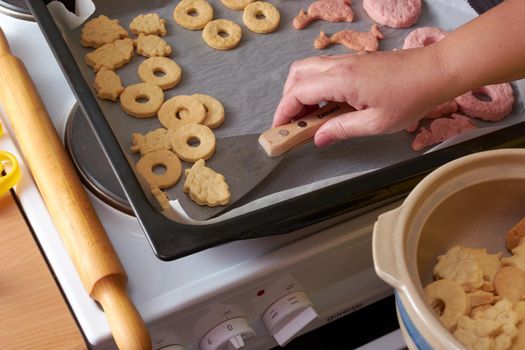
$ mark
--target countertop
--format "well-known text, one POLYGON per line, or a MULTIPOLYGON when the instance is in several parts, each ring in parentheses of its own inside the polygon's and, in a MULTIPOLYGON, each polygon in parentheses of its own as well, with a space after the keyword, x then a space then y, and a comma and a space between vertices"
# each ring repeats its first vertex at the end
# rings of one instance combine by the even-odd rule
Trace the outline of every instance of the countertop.
POLYGON ((83 337, 39 248, 37 243, 28 227, 12 193, 0 196, 0 248, 2 252, 0 256, 0 349, 53 349, 57 350, 64 349, 70 350, 87 349, 83 337))

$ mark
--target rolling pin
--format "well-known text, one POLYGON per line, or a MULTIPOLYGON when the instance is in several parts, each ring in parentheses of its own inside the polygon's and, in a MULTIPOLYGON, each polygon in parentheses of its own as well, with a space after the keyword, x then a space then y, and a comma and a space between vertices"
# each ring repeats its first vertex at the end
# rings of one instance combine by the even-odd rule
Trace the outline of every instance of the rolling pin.
POLYGON ((22 61, 12 55, 9 45, 3 32, 0 27, 0 103, 6 112, 24 158, 30 169, 35 181, 64 244, 85 288, 91 297, 100 303, 105 313, 117 346, 122 350, 151 350, 151 340, 145 324, 128 295, 126 290, 127 276, 105 231, 94 210, 50 119, 48 114, 22 61))

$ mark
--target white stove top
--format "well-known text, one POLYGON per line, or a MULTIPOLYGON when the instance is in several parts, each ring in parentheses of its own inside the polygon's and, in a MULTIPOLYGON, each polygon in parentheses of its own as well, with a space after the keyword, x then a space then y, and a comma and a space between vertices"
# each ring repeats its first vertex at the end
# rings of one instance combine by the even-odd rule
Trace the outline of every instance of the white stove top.
MULTIPOLYGON (((301 232, 272 237, 228 243, 172 262, 165 262, 156 258, 135 218, 117 211, 90 195, 93 204, 124 266, 129 278, 128 287, 129 293, 139 312, 148 324, 156 350, 168 345, 181 344, 187 349, 199 349, 198 342, 213 327, 232 317, 246 318, 258 336, 246 340, 246 349, 267 349, 277 344, 261 321, 262 315, 271 304, 287 293, 306 292, 319 316, 302 331, 309 330, 347 313, 388 295, 392 291, 375 275, 371 261, 370 239, 371 226, 380 212, 389 209, 385 208, 307 237, 301 232)), ((114 349, 105 315, 86 293, 64 248, 27 168, 22 161, 23 179, 16 188, 17 195, 88 341, 94 349, 114 349)), ((10 43, 13 53, 23 60, 60 135, 63 136, 67 115, 76 101, 37 24, 16 19, 0 14, 0 24, 10 43)), ((22 159, 11 137, 0 139, 0 148, 10 151, 22 159)), ((388 341, 393 350, 403 344, 400 335, 396 332, 388 341)), ((10 132, 8 120, 2 116, 2 121, 10 132)), ((228 349, 227 345, 208 349, 228 349)))

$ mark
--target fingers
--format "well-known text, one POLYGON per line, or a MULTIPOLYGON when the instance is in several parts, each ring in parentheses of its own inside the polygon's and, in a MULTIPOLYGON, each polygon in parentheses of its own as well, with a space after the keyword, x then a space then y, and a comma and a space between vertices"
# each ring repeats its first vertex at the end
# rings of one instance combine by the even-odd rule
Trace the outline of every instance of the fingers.
POLYGON ((314 136, 314 141, 317 146, 325 146, 336 141, 352 138, 366 136, 381 134, 396 130, 390 130, 390 123, 389 119, 383 117, 379 110, 372 108, 348 113, 347 113, 330 120, 321 126, 314 136))

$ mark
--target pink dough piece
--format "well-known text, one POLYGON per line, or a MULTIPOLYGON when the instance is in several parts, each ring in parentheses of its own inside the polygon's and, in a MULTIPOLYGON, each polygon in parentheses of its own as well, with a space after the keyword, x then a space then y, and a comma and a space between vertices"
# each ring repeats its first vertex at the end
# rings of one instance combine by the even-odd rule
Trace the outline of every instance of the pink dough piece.
POLYGON ((319 37, 315 40, 314 45, 317 49, 323 49, 332 44, 340 44, 358 52, 368 52, 377 51, 379 48, 379 44, 378 39, 383 39, 383 35, 379 30, 377 24, 374 24, 369 32, 358 32, 350 30, 346 30, 337 32, 331 37, 328 36, 321 30, 319 37))
POLYGON ((299 13, 299 15, 294 18, 293 23, 294 28, 299 29, 305 28, 310 22, 320 19, 331 22, 340 22, 344 21, 348 22, 352 22, 354 16, 351 7, 351 0, 319 0, 312 3, 306 13, 303 8, 299 13))
POLYGON ((418 48, 424 47, 439 41, 443 39, 446 36, 447 32, 439 28, 433 27, 423 27, 421 28, 417 28, 407 35, 404 42, 403 49, 418 48))
MULTIPOLYGON (((427 113, 423 118, 431 119, 435 119, 444 116, 457 112, 458 106, 456 102, 453 100, 441 104, 437 106, 427 113)), ((414 132, 418 129, 419 121, 418 121, 405 130, 409 132, 414 132)))
POLYGON ((415 151, 419 151, 431 145, 439 143, 469 130, 477 128, 471 121, 469 118, 460 114, 455 113, 449 118, 440 118, 433 121, 428 129, 424 128, 421 128, 420 132, 416 135, 411 145, 412 149, 415 151))
POLYGON ((514 96, 512 86, 508 83, 501 84, 488 85, 472 91, 460 96, 455 99, 460 109, 467 115, 471 117, 493 122, 501 120, 502 118, 511 113, 514 101, 514 96), (491 101, 483 101, 479 99, 473 94, 478 93, 484 94, 490 97, 491 101))
POLYGON ((363 7, 372 20, 380 24, 395 28, 406 28, 415 24, 420 17, 422 6, 421 0, 363 0, 363 7))

